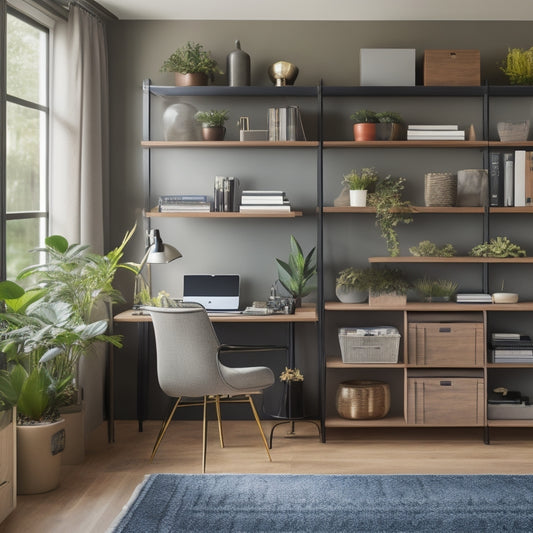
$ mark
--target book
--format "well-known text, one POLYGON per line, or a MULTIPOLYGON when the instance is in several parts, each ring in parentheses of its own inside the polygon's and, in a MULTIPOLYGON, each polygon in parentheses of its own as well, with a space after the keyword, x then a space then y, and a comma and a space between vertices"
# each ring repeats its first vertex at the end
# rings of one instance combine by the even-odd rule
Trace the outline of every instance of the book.
POLYGON ((510 207, 514 206, 514 182, 515 178, 514 171, 514 153, 503 153, 503 171, 504 193, 504 200, 503 205, 506 207, 510 207))
POLYGON ((518 333, 495 332, 494 332, 491 336, 492 340, 496 340, 500 339, 505 340, 519 340, 522 336, 518 333))
POLYGON ((277 212, 275 211, 290 212, 291 208, 290 204, 278 205, 263 205, 259 204, 253 205, 244 205, 240 204, 240 212, 255 211, 270 211, 277 212))
POLYGON ((286 201, 285 197, 281 196, 250 196, 242 195, 241 200, 241 204, 246 205, 262 204, 264 205, 269 204, 278 205, 282 205, 286 201))
POLYGON ((419 131, 414 131, 408 130, 407 135, 407 140, 465 140, 465 133, 463 130, 457 131, 448 131, 444 130, 440 131, 435 130, 419 131))
POLYGON ((516 150, 514 153, 514 206, 526 206, 526 189, 525 185, 526 173, 526 154, 525 150, 516 150))
POLYGON ((197 195, 193 194, 187 195, 180 195, 161 195, 159 198, 159 205, 165 205, 178 203, 195 202, 207 202, 208 200, 207 195, 197 195))
POLYGON ((480 293, 458 293, 456 296, 456 303, 492 303, 492 297, 490 294, 480 293))
POLYGON ((533 151, 527 151, 525 154, 525 177, 524 181, 525 197, 525 206, 533 206, 533 151))
POLYGON ((494 207, 503 206, 503 176, 501 172, 501 154, 498 152, 491 152, 489 156, 489 184, 490 206, 494 207))
POLYGON ((240 195, 240 187, 239 180, 234 177, 216 176, 214 182, 214 212, 234 212, 238 210, 239 199, 240 195))
POLYGON ((287 107, 269 108, 267 117, 268 129, 268 141, 297 141, 306 140, 306 137, 300 111, 298 106, 285 106, 287 107))
POLYGON ((175 212, 196 211, 209 212, 211 209, 211 205, 208 201, 207 203, 189 203, 178 205, 179 204, 171 205, 162 205, 158 208, 160 212, 175 212))
POLYGON ((443 131, 452 130, 458 130, 458 125, 418 125, 414 124, 416 125, 408 125, 408 130, 415 130, 419 131, 430 130, 436 131, 435 130, 443 131))

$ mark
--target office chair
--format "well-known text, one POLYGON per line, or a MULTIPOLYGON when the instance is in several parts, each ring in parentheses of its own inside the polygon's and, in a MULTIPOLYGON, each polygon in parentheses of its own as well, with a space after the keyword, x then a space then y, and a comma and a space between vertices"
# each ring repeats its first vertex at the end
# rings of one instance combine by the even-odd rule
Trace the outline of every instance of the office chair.
POLYGON ((203 436, 202 473, 205 473, 207 444, 207 405, 214 403, 216 408, 220 445, 224 447, 220 408, 220 403, 249 403, 260 432, 269 460, 272 461, 264 432, 252 397, 273 385, 275 379, 272 370, 266 367, 231 368, 222 364, 219 358, 222 353, 281 350, 286 350, 287 346, 229 346, 220 344, 205 308, 199 304, 190 303, 175 307, 142 307, 151 314, 155 334, 158 380, 162 390, 169 396, 176 399, 168 417, 164 420, 158 435, 150 459, 155 457, 160 444, 177 408, 188 406, 203 406, 203 436), (202 398, 202 401, 189 401, 182 403, 183 398, 202 398))

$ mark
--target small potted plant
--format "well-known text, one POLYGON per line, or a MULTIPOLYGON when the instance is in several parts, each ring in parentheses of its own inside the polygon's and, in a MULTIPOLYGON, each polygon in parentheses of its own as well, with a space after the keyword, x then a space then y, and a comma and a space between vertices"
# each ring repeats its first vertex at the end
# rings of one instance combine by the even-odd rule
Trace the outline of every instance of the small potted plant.
POLYGON ((285 370, 280 375, 280 381, 283 383, 284 387, 279 411, 277 416, 280 418, 294 419, 303 418, 304 414, 303 405, 303 386, 304 376, 298 368, 292 369, 285 366, 285 370))
POLYGON ((349 267, 337 273, 336 282, 336 295, 339 300, 344 303, 362 303, 366 301, 368 296, 368 289, 364 285, 364 270, 353 267, 349 267))
POLYGON ((355 112, 350 117, 354 124, 353 123, 354 141, 371 141, 376 139, 376 124, 379 122, 375 112, 373 111, 363 109, 355 112))
POLYGON ((419 279, 414 282, 414 287, 421 295, 426 302, 447 302, 452 300, 457 290, 458 284, 450 280, 432 280, 424 277, 423 279, 419 279))
POLYGON ((406 304, 406 297, 410 284, 405 277, 404 273, 398 268, 385 267, 372 267, 365 269, 361 281, 361 286, 366 287, 369 291, 369 306, 401 306, 406 304))
POLYGON ((371 189, 378 179, 378 175, 374 168, 363 168, 360 172, 353 169, 347 174, 343 176, 343 184, 348 186, 350 195, 350 206, 361 207, 365 207, 366 203, 368 190, 371 189))
POLYGON ((229 117, 229 110, 211 110, 209 111, 200 111, 195 114, 195 119, 202 124, 202 136, 205 141, 221 141, 224 139, 226 131, 224 124, 229 117))
POLYGON ((170 55, 161 67, 161 72, 175 72, 175 86, 188 86, 207 85, 209 80, 214 82, 214 74, 223 74, 218 67, 216 60, 212 58, 210 52, 205 50, 202 44, 190 41, 170 55))
POLYGON ((533 47, 529 48, 530 49, 509 48, 508 53, 504 62, 500 68, 508 78, 511 85, 533 85, 533 47))
POLYGON ((402 118, 399 113, 388 111, 375 113, 379 123, 376 126, 376 139, 387 141, 398 140, 402 138, 402 118))

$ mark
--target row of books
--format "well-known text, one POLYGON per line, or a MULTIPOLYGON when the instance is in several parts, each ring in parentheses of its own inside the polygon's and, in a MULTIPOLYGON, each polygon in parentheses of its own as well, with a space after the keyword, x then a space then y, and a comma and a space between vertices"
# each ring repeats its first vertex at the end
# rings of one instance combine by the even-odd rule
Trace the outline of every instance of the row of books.
POLYGON ((407 136, 407 140, 465 140, 465 130, 459 130, 458 125, 408 125, 407 136))
POLYGON ((522 335, 518 333, 493 333, 491 337, 491 349, 492 361, 495 363, 533 363, 533 342, 529 335, 522 335))
POLYGON ((240 192, 240 183, 238 179, 234 177, 216 176, 214 182, 213 207, 213 211, 218 212, 234 212, 238 211, 240 192))
POLYGON ((512 152, 494 152, 490 153, 489 168, 490 196, 490 205, 504 207, 533 205, 533 152, 522 150, 516 150, 512 152))
POLYGON ((192 194, 190 195, 163 195, 159 197, 158 207, 160 212, 209 212, 211 209, 211 203, 209 199, 206 195, 200 195, 192 194))
POLYGON ((284 191, 270 190, 242 190, 240 212, 268 211, 280 212, 278 211, 291 212, 291 206, 286 194, 284 191))
POLYGON ((305 141, 306 137, 302 122, 300 110, 298 106, 288 106, 286 107, 277 107, 269 108, 268 113, 268 141, 305 141))

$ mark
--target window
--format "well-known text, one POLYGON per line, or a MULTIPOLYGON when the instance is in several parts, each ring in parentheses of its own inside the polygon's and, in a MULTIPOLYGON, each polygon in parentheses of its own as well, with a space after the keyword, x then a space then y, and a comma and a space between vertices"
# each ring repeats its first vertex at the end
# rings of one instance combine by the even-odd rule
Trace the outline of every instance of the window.
POLYGON ((5 63, 6 82, 5 93, 5 185, 5 211, 3 219, 5 223, 4 271, 8 279, 14 279, 20 269, 38 259, 28 254, 29 250, 43 244, 48 229, 48 163, 49 141, 49 29, 8 6, 5 21, 6 50, 5 63))

